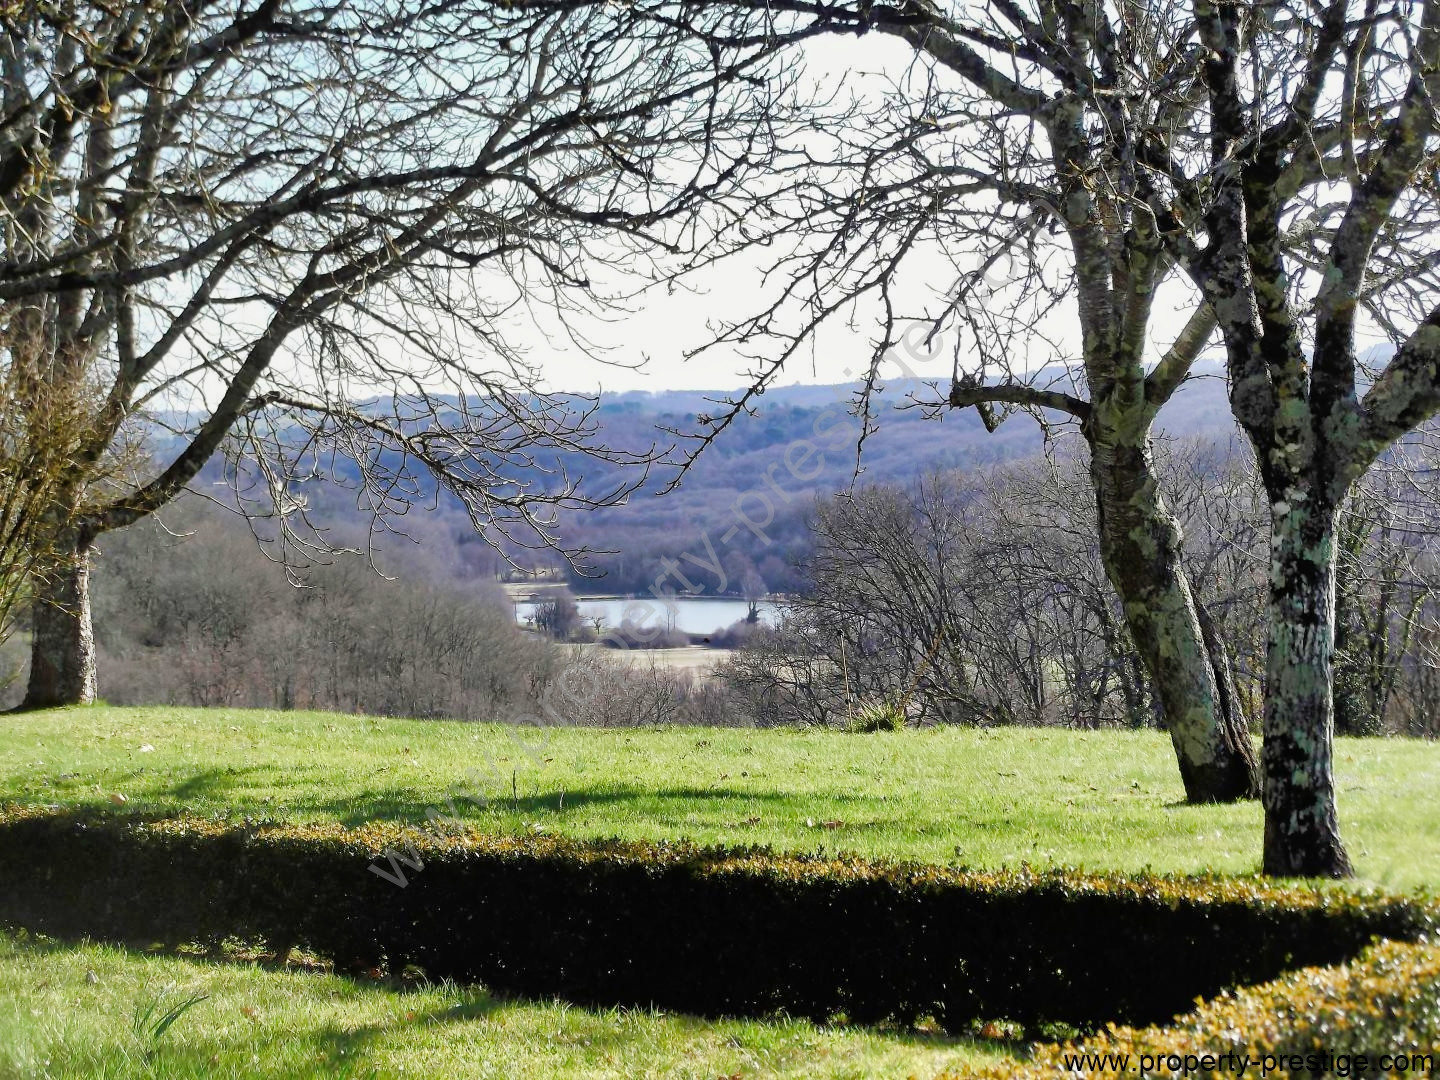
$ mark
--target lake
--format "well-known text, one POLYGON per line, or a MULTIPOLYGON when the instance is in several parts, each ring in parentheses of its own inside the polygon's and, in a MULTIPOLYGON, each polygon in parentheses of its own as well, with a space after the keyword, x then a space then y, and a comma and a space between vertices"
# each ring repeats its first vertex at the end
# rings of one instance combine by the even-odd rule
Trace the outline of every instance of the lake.
MULTIPOLYGON (((656 627, 677 629, 685 633, 706 634, 725 628, 746 618, 749 603, 740 599, 713 597, 678 597, 667 600, 642 597, 589 598, 577 597, 577 605, 583 618, 603 617, 603 629, 617 629, 626 620, 645 628, 656 627)), ((528 600, 515 600, 514 605, 517 624, 524 625, 533 615, 536 603, 528 600)), ((771 626, 778 620, 778 607, 773 603, 763 600, 759 606, 760 619, 771 626)))

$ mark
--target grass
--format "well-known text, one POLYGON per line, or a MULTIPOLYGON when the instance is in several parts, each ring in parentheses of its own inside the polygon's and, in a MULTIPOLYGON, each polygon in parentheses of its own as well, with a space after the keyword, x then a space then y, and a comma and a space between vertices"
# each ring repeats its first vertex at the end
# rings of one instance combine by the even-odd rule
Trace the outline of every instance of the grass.
MULTIPOLYGON (((1262 827, 1258 806, 1186 807, 1166 737, 1155 733, 956 729, 875 734, 711 729, 623 730, 547 729, 262 711, 95 707, 6 717, 0 752, 0 801, 291 819, 333 819, 352 825, 381 818, 424 824, 427 807, 453 808, 481 829, 770 845, 789 850, 825 849, 975 866, 1069 864, 1091 869, 1253 872, 1257 867, 1262 827)), ((710 1021, 641 1010, 585 1010, 561 1004, 505 1001, 474 987, 390 985, 321 973, 0 936, 0 1077, 444 1076, 851 1077, 956 1075, 1003 1053, 998 1044, 785 1021, 710 1021), (162 1031, 157 1022, 192 1000, 162 1031)), ((1404 740, 1340 740, 1337 751, 1342 827, 1363 880, 1396 889, 1440 889, 1440 745, 1404 740)))
POLYGON ((446 985, 403 988, 310 971, 269 969, 253 963, 217 963, 89 945, 65 946, 0 936, 0 1079, 88 1078, 362 1077, 529 1078, 734 1077, 928 1077, 1001 1058, 1004 1047, 930 1035, 821 1027, 797 1021, 709 1021, 645 1010, 583 1010, 560 1003, 525 1003, 496 998, 479 989, 446 985), (136 1019, 157 1015, 204 995, 158 1036, 136 1019))
MULTIPOLYGON (((98 707, 7 716, 0 753, 0 802, 109 806, 122 795, 127 809, 175 810, 290 819, 334 819, 351 825, 382 818, 425 824, 427 809, 453 798, 459 815, 488 831, 549 830, 582 837, 686 838, 725 844, 769 844, 786 850, 842 849, 865 854, 977 866, 1067 864, 1097 870, 1249 873, 1258 870, 1262 820, 1258 805, 1187 807, 1167 738, 1159 733, 948 729, 875 734, 688 728, 657 730, 529 729, 455 722, 397 720, 302 712, 98 707)), ((1362 881, 1395 890, 1440 887, 1440 744, 1411 740, 1340 739, 1336 745, 1341 827, 1362 881)))

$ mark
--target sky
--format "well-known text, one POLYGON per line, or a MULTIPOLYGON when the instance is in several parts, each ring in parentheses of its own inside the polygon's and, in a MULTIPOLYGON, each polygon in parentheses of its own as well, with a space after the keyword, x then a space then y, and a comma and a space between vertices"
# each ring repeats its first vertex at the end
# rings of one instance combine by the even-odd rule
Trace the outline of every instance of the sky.
MULTIPOLYGON (((754 266, 738 263, 713 270, 694 292, 656 290, 638 299, 634 312, 607 323, 589 325, 586 330, 613 363, 601 363, 565 340, 533 340, 530 357, 542 365, 547 385, 556 390, 620 392, 636 390, 732 390, 749 383, 754 362, 732 350, 715 349, 687 361, 686 352, 706 342, 717 320, 757 311, 763 299, 754 266)), ((774 385, 817 384, 826 385, 853 382, 864 373, 880 330, 876 310, 862 311, 852 328, 837 320, 788 363, 774 385)), ((893 351, 881 367, 881 378, 918 378, 948 384, 953 369, 952 338, 946 337, 929 351, 917 348, 893 351)), ((1152 352, 1157 356, 1175 337, 1191 313, 1191 299, 1183 289, 1172 287, 1161 296, 1151 321, 1152 352)), ((1072 299, 1043 325, 1046 336, 1057 343, 1062 355, 1080 352, 1072 299)), ((1049 349, 1038 346, 1030 358, 1033 368, 1051 364, 1059 357, 1049 349)), ((947 261, 933 259, 934 280, 951 280, 956 273, 947 261)), ((919 344, 924 335, 923 324, 912 323, 913 331, 903 338, 919 344)), ((911 271, 925 277, 927 263, 920 259, 911 271)))
MULTIPOLYGON (((656 289, 636 299, 633 312, 607 324, 595 324, 586 330, 613 364, 601 364, 566 342, 545 342, 537 335, 530 356, 542 366, 548 387, 559 390, 620 392, 635 390, 732 390, 750 383, 754 363, 733 351, 714 350, 687 362, 686 352, 705 343, 718 320, 740 318, 764 307, 757 262, 739 260, 720 266, 692 284, 694 291, 656 289)), ((852 383, 866 368, 879 330, 874 308, 859 312, 854 328, 837 325, 820 333, 810 347, 787 364, 775 385, 852 383)), ((882 79, 895 79, 915 58, 909 46, 882 35, 827 37, 806 46, 807 70, 820 79, 838 80, 848 89, 880 85, 865 75, 877 71, 882 79)), ((1176 283, 1161 291, 1148 327, 1152 361, 1170 345, 1192 313, 1197 297, 1188 285, 1176 283)), ((1035 347, 1022 366, 1040 367, 1075 358, 1081 350, 1073 295, 1041 329, 1057 348, 1035 347)), ((938 356, 912 352, 883 365, 881 376, 908 376, 948 383, 952 369, 951 350, 941 349, 938 356)), ((955 278, 955 268, 936 257, 928 265, 922 255, 911 272, 917 279, 942 286, 955 278)), ((1361 320, 1359 349, 1386 348, 1386 337, 1368 320, 1361 320)), ((1220 357, 1218 337, 1206 355, 1220 357)))
MULTIPOLYGON (((677 289, 654 288, 632 299, 628 312, 614 312, 606 319, 579 319, 576 327, 598 348, 589 354, 559 327, 555 314, 541 303, 511 324, 506 334, 542 372, 545 388, 558 391, 615 393, 639 390, 702 390, 731 392, 752 382, 756 362, 733 349, 715 349, 689 360, 686 353, 705 344, 723 320, 741 318, 765 307, 767 294, 760 288, 760 257, 747 256, 723 263, 677 289)), ((840 320, 817 334, 776 379, 776 385, 853 383, 867 367, 879 329, 876 309, 860 310, 852 327, 840 320)), ((879 85, 866 75, 878 71, 882 79, 895 78, 914 57, 909 47, 876 34, 864 38, 832 37, 809 45, 808 68, 819 79, 840 81, 848 89, 879 85)), ((1027 361, 1034 368, 1072 357, 1079 353, 1073 297, 1042 328, 1058 350, 1036 346, 1027 361)), ((951 349, 943 347, 931 353, 911 351, 882 365, 881 377, 917 377, 947 384, 952 370, 951 349)), ((1152 355, 1157 356, 1171 342, 1192 311, 1193 297, 1177 287, 1162 297, 1151 320, 1152 355)), ((947 260, 915 258, 911 276, 941 291, 957 272, 947 260)), ((635 283, 618 271, 601 287, 629 293, 635 283)), ((770 341, 759 348, 773 357, 779 346, 770 341)))
MULTIPOLYGON (((545 323, 544 309, 536 310, 536 323, 520 333, 530 359, 542 367, 547 387, 555 390, 620 392, 636 390, 731 390, 750 384, 754 362, 734 350, 715 349, 687 361, 685 353, 706 343, 719 321, 744 317, 765 307, 767 293, 760 288, 761 255, 725 262, 689 282, 689 289, 652 289, 631 302, 631 312, 606 322, 583 322, 579 327, 610 363, 600 363, 545 323)), ((909 46, 881 35, 828 37, 808 44, 806 70, 818 79, 839 81, 847 92, 881 95, 915 58, 909 46)), ((874 340, 879 336, 878 308, 859 309, 851 328, 838 318, 786 366, 774 385, 838 384, 855 381, 869 364, 874 340)), ((947 386, 953 367, 951 340, 930 354, 912 350, 888 360, 881 368, 882 377, 934 378, 947 386)), ((1040 327, 1059 352, 1036 345, 1028 360, 1029 367, 1046 366, 1080 353, 1072 299, 1040 327)), ((1171 289, 1156 306, 1151 327, 1155 356, 1172 341, 1192 311, 1193 298, 1184 289, 1171 289)), ((907 274, 920 288, 902 299, 917 307, 921 290, 939 296, 958 273, 949 260, 920 252, 907 260, 907 274)), ((759 347, 773 357, 779 346, 770 341, 759 347)), ((764 261, 773 261, 776 251, 773 247, 763 251, 764 261)), ((623 277, 616 277, 614 287, 622 288, 623 277)))
MULTIPOLYGON (((731 390, 749 383, 754 362, 732 350, 714 350, 688 362, 685 353, 706 343, 720 320, 740 318, 762 308, 766 294, 760 287, 761 258, 733 258, 674 289, 655 287, 632 302, 633 313, 608 323, 588 323, 583 329, 613 364, 600 363, 551 333, 549 343, 532 338, 532 358, 543 364, 547 383, 552 389, 618 392, 637 390, 731 390)), ((848 92, 870 87, 880 93, 880 83, 868 76, 877 72, 883 81, 914 57, 910 47, 872 34, 864 39, 849 36, 827 37, 806 45, 806 71, 816 79, 840 83, 848 92)), ((812 347, 786 367, 777 385, 842 383, 854 378, 869 360, 874 324, 862 322, 853 333, 842 329, 823 333, 812 347)), ((948 360, 928 365, 945 368, 936 377, 949 377, 948 360)), ((615 288, 626 288, 628 283, 616 278, 615 288)), ((766 261, 774 258, 774 249, 765 252, 766 261)))

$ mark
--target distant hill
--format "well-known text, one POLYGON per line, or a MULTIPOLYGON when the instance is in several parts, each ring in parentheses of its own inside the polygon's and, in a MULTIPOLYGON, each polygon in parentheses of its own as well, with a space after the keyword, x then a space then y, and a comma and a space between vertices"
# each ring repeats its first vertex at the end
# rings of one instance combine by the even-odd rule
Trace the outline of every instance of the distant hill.
MULTIPOLYGON (((566 517, 566 539, 619 550, 592 560, 605 577, 573 582, 578 589, 644 593, 662 572, 662 558, 675 559, 692 579, 710 589, 718 582, 681 554, 710 561, 706 535, 720 559, 731 558, 738 573, 726 573, 728 591, 735 591, 737 574, 749 563, 772 590, 783 591, 798 584, 789 568, 806 547, 805 514, 815 498, 847 490, 852 484, 905 482, 933 468, 966 469, 1036 454, 1044 444, 1041 427, 1027 414, 1013 414, 993 433, 987 432, 974 410, 948 411, 928 419, 919 408, 896 408, 927 389, 920 383, 895 381, 875 401, 877 429, 864 443, 858 479, 855 472, 860 420, 847 411, 854 384, 779 387, 757 400, 755 416, 742 416, 713 443, 683 477, 679 487, 662 496, 639 492, 626 505, 566 517), (799 461, 808 444, 819 444, 817 452, 799 461)), ((636 391, 609 397, 601 407, 602 427, 616 445, 634 445, 660 428, 694 430, 697 414, 714 413, 720 393, 636 391)), ((1161 413, 1159 428, 1170 435, 1228 439, 1234 431, 1219 366, 1208 366, 1187 382, 1161 413)), ((660 469, 646 490, 655 492, 675 475, 660 469)), ((672 573, 671 587, 681 587, 672 573)))
MULTIPOLYGON (((668 493, 658 494, 678 476, 676 467, 655 467, 643 488, 622 506, 564 513, 559 526, 564 543, 589 548, 587 575, 568 569, 552 552, 512 551, 517 563, 537 569, 553 567, 564 572, 577 592, 645 593, 659 580, 676 589, 687 587, 677 573, 665 573, 666 559, 695 586, 739 593, 748 575, 756 575, 769 591, 788 591, 799 585, 792 566, 808 547, 805 517, 815 499, 847 490, 853 484, 906 482, 931 469, 968 469, 1036 454, 1044 444, 1041 428, 1028 414, 1015 413, 990 434, 973 410, 949 411, 928 419, 919 408, 902 408, 913 394, 935 397, 922 382, 896 380, 874 399, 877 429, 866 441, 856 477, 859 419, 850 413, 855 384, 774 387, 755 401, 755 415, 742 415, 714 441, 668 493)), ((678 443, 677 456, 687 445, 665 431, 696 432, 700 415, 715 414, 726 392, 632 391, 605 396, 597 413, 600 440, 613 447, 633 449, 678 443)), ((423 549, 394 539, 387 544, 387 559, 425 563, 427 573, 462 580, 499 574, 505 565, 474 533, 465 514, 442 498, 434 512, 409 514, 400 524, 424 543, 423 549)), ((1161 413, 1159 427, 1171 435, 1229 439, 1234 433, 1218 365, 1209 365, 1186 383, 1161 413)), ((366 537, 368 516, 356 506, 355 493, 313 482, 303 488, 315 520, 331 529, 331 538, 356 544, 366 537)), ((574 455, 553 455, 541 464, 561 467, 602 489, 625 475, 613 467, 574 455)), ((198 486, 214 485, 222 473, 213 462, 198 486)))

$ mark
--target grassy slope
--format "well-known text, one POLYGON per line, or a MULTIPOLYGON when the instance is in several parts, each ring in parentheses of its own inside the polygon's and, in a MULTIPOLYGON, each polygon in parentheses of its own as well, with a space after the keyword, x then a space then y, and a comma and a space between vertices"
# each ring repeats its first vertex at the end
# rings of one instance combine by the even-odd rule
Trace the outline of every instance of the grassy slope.
POLYGON ((95 945, 61 946, 19 942, 0 936, 0 1080, 51 1078, 255 1077, 322 1078, 340 1077, 589 1078, 756 1076, 842 1078, 930 1076, 1000 1057, 1000 1049, 942 1037, 821 1028, 802 1022, 708 1021, 640 1010, 582 1010, 561 1004, 506 1002, 477 989, 442 986, 404 990, 312 972, 270 970, 250 964, 211 964, 173 956, 150 956, 95 945), (209 995, 156 1038, 147 1031, 165 1012, 194 995, 209 995), (136 1013, 158 1002, 149 1024, 136 1028, 136 1013))
MULTIPOLYGON (((424 824, 426 808, 454 796, 461 814, 486 830, 549 829, 578 836, 685 837, 707 842, 772 844, 787 850, 825 848, 979 866, 1062 863, 1095 869, 1252 872, 1258 865, 1261 821, 1258 806, 1185 807, 1167 739, 1156 733, 957 729, 860 736, 796 731, 520 729, 475 724, 385 720, 329 714, 102 707, 6 717, 0 751, 0 801, 109 805, 112 794, 123 794, 134 808, 174 808, 291 818, 332 818, 353 824, 380 817, 424 824), (539 748, 537 763, 520 742, 539 748)), ((1340 740, 1337 756, 1342 827, 1362 879, 1399 890, 1440 884, 1440 745, 1406 740, 1340 740)))

